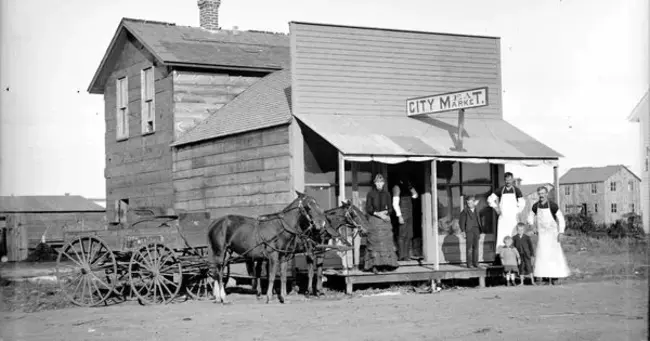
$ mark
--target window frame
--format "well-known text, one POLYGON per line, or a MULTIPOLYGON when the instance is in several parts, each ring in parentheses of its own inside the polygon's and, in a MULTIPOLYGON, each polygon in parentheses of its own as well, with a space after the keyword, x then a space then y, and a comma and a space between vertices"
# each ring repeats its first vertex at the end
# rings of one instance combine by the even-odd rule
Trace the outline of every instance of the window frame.
POLYGON ((155 131, 155 82, 155 70, 152 65, 141 70, 141 131, 142 135, 153 134, 155 131))
POLYGON ((565 185, 564 189, 564 193, 566 196, 571 195, 570 185, 565 185))
POLYGON ((129 110, 128 77, 124 76, 116 79, 116 140, 119 141, 127 140, 129 137, 129 110))
POLYGON ((610 191, 612 192, 616 192, 617 190, 617 182, 615 181, 611 181, 610 184, 610 191))
POLYGON ((597 183, 592 183, 591 186, 591 192, 592 194, 596 194, 598 193, 597 188, 597 183))
POLYGON ((617 210, 617 204, 615 203, 611 203, 610 206, 610 212, 613 213, 618 213, 617 210))
POLYGON ((598 203, 595 203, 594 206, 594 213, 598 213, 598 203))

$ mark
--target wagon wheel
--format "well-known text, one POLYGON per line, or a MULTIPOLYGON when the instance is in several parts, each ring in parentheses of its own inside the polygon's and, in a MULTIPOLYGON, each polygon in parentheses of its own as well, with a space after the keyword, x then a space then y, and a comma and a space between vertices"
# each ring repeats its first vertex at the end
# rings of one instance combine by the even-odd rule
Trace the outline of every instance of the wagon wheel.
POLYGON ((62 290, 73 304, 81 306, 96 306, 105 302, 113 294, 117 278, 117 263, 114 255, 106 243, 96 237, 90 236, 88 237, 80 237, 71 241, 60 251, 57 259, 56 276, 62 290))
POLYGON ((171 249, 161 244, 152 244, 135 251, 132 255, 129 265, 129 280, 132 289, 142 304, 166 304, 172 301, 177 295, 181 288, 182 276, 182 268, 171 249))
POLYGON ((214 281, 210 275, 209 271, 200 271, 199 273, 193 274, 186 276, 187 281, 186 284, 185 289, 188 295, 193 299, 198 300, 202 300, 206 299, 209 300, 214 298, 213 293, 213 281, 214 281))

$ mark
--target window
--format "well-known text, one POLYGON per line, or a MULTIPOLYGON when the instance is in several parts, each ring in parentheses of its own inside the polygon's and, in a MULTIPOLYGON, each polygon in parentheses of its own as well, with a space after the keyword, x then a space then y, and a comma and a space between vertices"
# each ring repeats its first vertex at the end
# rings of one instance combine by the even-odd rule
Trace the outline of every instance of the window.
POLYGON ((567 204, 565 204, 564 211, 567 213, 565 214, 569 214, 571 213, 570 210, 570 206, 567 204))
POLYGON ((592 183, 591 186, 591 193, 593 194, 597 194, 597 185, 596 183, 592 183))
POLYGON ((569 185, 565 185, 565 195, 570 195, 570 189, 569 185))
POLYGON ((644 170, 647 171, 649 170, 649 160, 647 156, 645 159, 645 163, 644 170))
POLYGON ((616 191, 616 182, 614 181, 613 180, 610 184, 610 191, 616 191))
POLYGON ((611 213, 617 213, 617 205, 616 203, 612 203, 611 206, 611 213))
POLYGON ((154 97, 155 99, 154 78, 154 70, 152 66, 141 71, 141 110, 142 134, 154 133, 155 127, 155 104, 154 97))
POLYGON ((628 191, 634 191, 634 182, 631 180, 629 180, 628 183, 628 191))
POLYGON ((635 213, 635 205, 636 204, 632 203, 630 204, 629 205, 629 210, 631 213, 635 213))
POLYGON ((128 82, 128 77, 123 77, 116 80, 116 137, 118 140, 127 139, 129 134, 128 127, 128 82))
POLYGON ((598 213, 598 204, 596 204, 598 203, 594 204, 594 212, 597 213, 598 213))
POLYGON ((116 222, 121 224, 125 227, 127 223, 127 215, 129 203, 129 199, 120 199, 115 201, 115 211, 114 222, 116 222))

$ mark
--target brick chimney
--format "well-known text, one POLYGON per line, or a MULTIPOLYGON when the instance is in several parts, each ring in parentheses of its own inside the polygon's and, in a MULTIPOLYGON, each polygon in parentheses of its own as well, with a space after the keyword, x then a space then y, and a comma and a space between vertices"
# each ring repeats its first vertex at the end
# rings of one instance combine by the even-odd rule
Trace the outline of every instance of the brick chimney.
POLYGON ((199 0, 197 2, 200 12, 200 27, 209 30, 219 30, 218 20, 219 8, 221 0, 199 0))

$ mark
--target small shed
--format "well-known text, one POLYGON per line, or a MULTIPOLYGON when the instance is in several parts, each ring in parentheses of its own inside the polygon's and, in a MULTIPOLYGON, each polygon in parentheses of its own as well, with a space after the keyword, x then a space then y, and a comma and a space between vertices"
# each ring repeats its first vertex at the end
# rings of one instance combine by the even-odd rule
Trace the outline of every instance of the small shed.
POLYGON ((63 235, 65 231, 85 230, 96 230, 105 228, 106 221, 104 208, 81 196, 65 195, 61 196, 0 196, 0 256, 6 255, 9 261, 21 261, 26 259, 31 251, 42 241, 54 247, 59 246, 63 241, 63 235))

